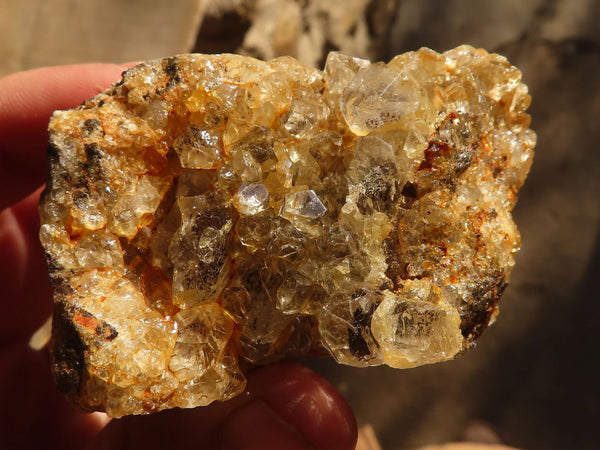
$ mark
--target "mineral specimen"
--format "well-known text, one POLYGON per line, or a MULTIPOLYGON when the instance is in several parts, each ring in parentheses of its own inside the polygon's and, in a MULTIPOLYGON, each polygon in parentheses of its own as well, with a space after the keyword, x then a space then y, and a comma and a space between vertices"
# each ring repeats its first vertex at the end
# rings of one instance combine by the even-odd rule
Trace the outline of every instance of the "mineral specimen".
POLYGON ((59 388, 87 410, 104 410, 112 416, 147 413, 173 407, 192 407, 230 398, 245 389, 245 369, 290 355, 329 353, 340 363, 356 366, 385 365, 402 368, 448 360, 469 347, 496 315, 498 299, 506 286, 520 239, 510 213, 531 163, 535 134, 528 129, 530 118, 525 112, 530 100, 519 71, 502 57, 464 46, 442 54, 426 49, 404 54, 384 65, 331 52, 324 71, 310 69, 287 57, 266 62, 234 55, 187 55, 147 62, 127 71, 120 82, 75 110, 55 112, 50 124, 50 175, 41 205, 41 235, 55 292, 52 351, 54 371, 59 388))

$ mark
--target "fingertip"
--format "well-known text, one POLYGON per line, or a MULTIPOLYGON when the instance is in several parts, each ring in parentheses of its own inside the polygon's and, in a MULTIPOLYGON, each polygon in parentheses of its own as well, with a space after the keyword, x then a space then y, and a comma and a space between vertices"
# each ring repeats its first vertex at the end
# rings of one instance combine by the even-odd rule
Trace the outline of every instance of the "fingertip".
POLYGON ((296 362, 284 362, 279 364, 268 366, 258 369, 250 374, 248 388, 252 394, 262 397, 277 414, 296 429, 317 449, 338 450, 355 449, 358 431, 355 417, 351 409, 345 400, 335 387, 324 378, 310 369, 296 362))

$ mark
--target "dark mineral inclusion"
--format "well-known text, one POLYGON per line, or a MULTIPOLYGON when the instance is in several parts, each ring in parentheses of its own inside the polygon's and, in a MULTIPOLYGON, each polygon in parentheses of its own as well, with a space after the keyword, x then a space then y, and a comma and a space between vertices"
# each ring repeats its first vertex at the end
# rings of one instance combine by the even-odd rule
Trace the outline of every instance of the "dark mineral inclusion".
POLYGON ((235 55, 186 55, 144 63, 124 73, 123 80, 75 110, 55 112, 50 124, 50 177, 40 208, 42 218, 41 239, 47 252, 56 305, 53 330, 53 364, 59 388, 87 410, 102 410, 115 417, 178 407, 192 407, 233 397, 245 388, 244 368, 292 355, 328 353, 341 363, 357 366, 386 364, 402 368, 448 360, 469 347, 496 315, 498 299, 506 285, 520 240, 510 212, 530 167, 535 139, 526 110, 530 100, 519 71, 502 57, 464 46, 441 54, 425 49, 401 55, 384 65, 331 52, 324 71, 307 68, 289 57, 266 62, 235 55))

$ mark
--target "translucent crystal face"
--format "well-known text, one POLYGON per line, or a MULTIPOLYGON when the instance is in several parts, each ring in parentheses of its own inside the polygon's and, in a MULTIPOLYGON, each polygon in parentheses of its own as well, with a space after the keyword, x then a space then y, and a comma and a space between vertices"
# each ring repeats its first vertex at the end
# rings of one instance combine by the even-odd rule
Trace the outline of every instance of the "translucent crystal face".
POLYGON ((274 361, 287 355, 328 353, 341 363, 357 366, 387 364, 400 369, 450 359, 473 343, 497 313, 496 304, 508 280, 520 239, 510 214, 531 162, 535 136, 528 128, 528 94, 517 70, 501 57, 464 46, 440 55, 426 48, 399 56, 386 65, 330 53, 324 72, 307 68, 288 57, 265 62, 234 55, 186 55, 142 64, 125 73, 122 81, 75 110, 55 113, 50 124, 50 179, 39 210, 42 218, 41 239, 47 251, 56 304, 53 347, 54 369, 59 387, 85 408, 104 410, 114 416, 201 405, 235 396, 246 386, 242 367, 274 361))

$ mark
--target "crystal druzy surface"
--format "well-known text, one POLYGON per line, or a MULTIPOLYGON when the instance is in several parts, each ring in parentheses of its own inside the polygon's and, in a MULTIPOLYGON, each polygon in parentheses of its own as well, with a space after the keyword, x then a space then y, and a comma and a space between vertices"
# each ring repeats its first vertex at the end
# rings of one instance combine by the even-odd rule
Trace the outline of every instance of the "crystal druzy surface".
POLYGON ((55 297, 52 349, 53 367, 59 388, 88 410, 104 410, 113 416, 144 413, 175 407, 192 407, 235 396, 245 388, 244 370, 251 365, 268 363, 288 355, 331 354, 338 362, 355 366, 387 365, 403 368, 447 360, 469 347, 493 319, 519 247, 519 236, 510 214, 531 163, 535 137, 525 110, 531 101, 519 71, 502 57, 464 46, 442 54, 425 49, 401 55, 384 65, 331 52, 324 71, 308 68, 288 57, 265 62, 236 55, 186 55, 144 63, 126 72, 120 82, 75 110, 55 112, 50 124, 50 177, 41 205, 41 239, 46 250, 55 297))

